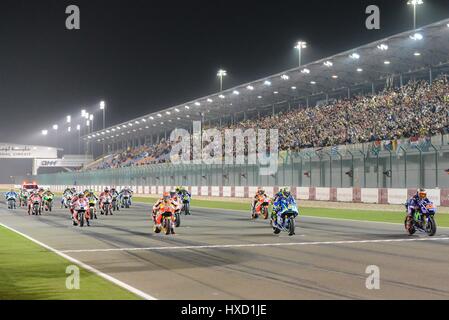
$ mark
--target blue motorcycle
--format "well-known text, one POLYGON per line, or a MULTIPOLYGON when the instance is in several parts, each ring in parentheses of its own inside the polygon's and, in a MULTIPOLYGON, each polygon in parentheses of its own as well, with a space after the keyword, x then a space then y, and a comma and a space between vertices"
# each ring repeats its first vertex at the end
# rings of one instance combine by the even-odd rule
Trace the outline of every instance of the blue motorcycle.
POLYGON ((292 203, 288 203, 286 200, 282 200, 273 204, 278 210, 272 213, 272 225, 274 234, 278 234, 282 231, 288 232, 289 236, 293 236, 295 233, 295 219, 299 214, 299 212, 296 204, 292 203))
POLYGON ((190 215, 190 196, 187 194, 181 193, 180 196, 179 195, 182 205, 182 207, 181 212, 185 214, 186 215, 190 215))
MULTIPOLYGON (((430 236, 435 236, 437 228, 434 216, 436 213, 436 207, 433 203, 429 201, 430 202, 423 202, 418 205, 412 208, 412 215, 407 214, 406 218, 404 222, 405 228, 410 235, 413 235, 417 230, 421 232, 426 233, 430 236)), ((408 212, 408 208, 413 205, 407 202, 406 205, 407 212, 408 212)))

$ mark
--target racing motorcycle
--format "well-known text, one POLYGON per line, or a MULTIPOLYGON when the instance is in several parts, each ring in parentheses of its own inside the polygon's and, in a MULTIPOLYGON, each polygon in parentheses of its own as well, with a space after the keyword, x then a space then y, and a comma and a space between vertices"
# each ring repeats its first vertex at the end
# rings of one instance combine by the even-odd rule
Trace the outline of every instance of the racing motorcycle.
POLYGON ((167 235, 174 233, 175 224, 174 217, 175 208, 169 205, 163 204, 161 204, 158 210, 158 214, 162 215, 162 219, 160 228, 156 223, 156 216, 153 216, 153 220, 155 224, 154 227, 154 232, 157 233, 163 232, 167 235))
POLYGON ((41 201, 37 199, 34 199, 32 203, 32 215, 41 215, 41 211, 42 209, 41 205, 41 201))
POLYGON ((86 222, 87 226, 90 226, 89 219, 90 216, 89 211, 88 203, 85 201, 81 202, 78 202, 77 206, 74 209, 76 213, 77 217, 78 223, 74 220, 73 223, 75 227, 79 224, 80 228, 84 226, 84 222, 86 222))
POLYGON ((106 196, 102 202, 101 214, 108 215, 112 215, 112 198, 109 196, 106 196))
POLYGON ((97 212, 96 206, 97 202, 95 197, 90 197, 88 198, 89 212, 91 212, 93 214, 93 218, 96 219, 97 219, 96 211, 97 212))
POLYGON ((8 209, 13 210, 11 209, 16 209, 16 199, 12 197, 11 197, 7 199, 7 203, 8 209))
POLYGON ((53 195, 45 195, 43 198, 43 200, 45 211, 49 211, 50 212, 52 211, 53 203, 53 195))
POLYGON ((268 209, 270 204, 270 200, 269 198, 262 195, 258 195, 256 205, 253 207, 252 205, 252 219, 256 219, 259 218, 260 214, 262 214, 265 220, 268 219, 268 209))
MULTIPOLYGON (((426 233, 430 236, 434 236, 437 230, 437 226, 435 221, 434 216, 437 210, 436 205, 429 201, 422 201, 419 205, 412 208, 412 215, 407 215, 405 219, 404 224, 405 228, 409 235, 413 235, 417 231, 421 232, 426 233)), ((405 205, 408 214, 409 207, 411 204, 407 202, 405 205)))
POLYGON ((182 204, 181 212, 182 212, 186 215, 190 215, 190 196, 187 194, 182 194, 179 196, 182 204))
POLYGON ((63 201, 63 205, 62 203, 61 208, 65 207, 66 208, 70 208, 71 204, 71 199, 72 199, 71 195, 66 195, 65 197, 64 195, 63 201))
POLYGON ((282 231, 288 232, 289 237, 295 235, 295 217, 299 215, 299 212, 296 204, 288 203, 284 200, 281 200, 273 204, 280 209, 277 213, 275 212, 272 213, 272 219, 271 223, 274 233, 274 234, 278 234, 282 231))
POLYGON ((28 195, 29 197, 28 193, 21 193, 19 197, 19 207, 25 206, 26 208, 28 200, 28 195))
POLYGON ((123 193, 121 200, 121 207, 124 208, 130 208, 130 197, 129 193, 125 192, 126 193, 123 193))
POLYGON ((120 209, 120 205, 118 203, 117 195, 113 195, 112 198, 112 210, 115 211, 119 211, 120 209))

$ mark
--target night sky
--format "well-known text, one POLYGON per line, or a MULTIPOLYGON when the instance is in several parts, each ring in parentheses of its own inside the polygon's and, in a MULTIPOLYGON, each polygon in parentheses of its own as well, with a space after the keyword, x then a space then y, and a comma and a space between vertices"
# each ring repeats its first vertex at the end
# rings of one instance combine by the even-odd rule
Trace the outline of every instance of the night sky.
MULTIPOLYGON (((2 113, 0 120, 0 142, 34 143, 46 144, 39 132, 57 122, 62 123, 67 114, 78 115, 82 107, 93 108, 102 99, 107 100, 107 124, 110 125, 215 92, 218 88, 217 71, 221 66, 229 72, 224 87, 229 87, 291 68, 297 65, 297 51, 293 49, 295 41, 302 39, 310 43, 302 58, 304 63, 333 54, 412 28, 412 8, 406 5, 407 0, 369 1, 318 1, 287 0, 269 1, 242 0, 136 1, 70 0, 9 1, 2 0, 0 4, 0 106, 2 113), (381 31, 369 31, 365 29, 365 8, 370 4, 378 4, 381 10, 381 31), (70 31, 65 28, 65 7, 71 4, 79 5, 81 12, 81 30, 70 31)), ((449 0, 424 0, 426 5, 419 7, 418 24, 423 25, 449 17, 449 0)), ((99 111, 96 115, 95 129, 100 129, 101 117, 99 111)))

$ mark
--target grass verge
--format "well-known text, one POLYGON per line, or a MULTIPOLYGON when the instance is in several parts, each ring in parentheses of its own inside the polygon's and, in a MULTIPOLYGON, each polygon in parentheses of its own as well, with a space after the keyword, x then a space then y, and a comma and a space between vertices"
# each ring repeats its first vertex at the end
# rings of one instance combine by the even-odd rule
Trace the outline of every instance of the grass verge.
POLYGON ((130 292, 90 272, 80 268, 80 288, 71 290, 66 288, 66 279, 70 275, 66 273, 66 267, 73 264, 67 260, 12 231, 0 226, 0 300, 116 300, 122 300, 139 299, 139 297, 130 292))

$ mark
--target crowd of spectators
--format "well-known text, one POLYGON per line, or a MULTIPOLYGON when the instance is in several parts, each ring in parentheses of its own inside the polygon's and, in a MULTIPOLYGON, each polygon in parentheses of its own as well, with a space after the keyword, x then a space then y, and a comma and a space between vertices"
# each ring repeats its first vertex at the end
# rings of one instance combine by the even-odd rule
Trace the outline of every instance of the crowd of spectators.
MULTIPOLYGON (((219 128, 222 132, 226 129, 279 129, 279 149, 297 151, 304 148, 350 144, 384 140, 393 140, 402 138, 421 137, 449 133, 449 84, 446 76, 441 76, 431 84, 425 81, 412 81, 400 88, 387 89, 382 92, 372 96, 359 96, 349 99, 338 100, 328 104, 308 107, 300 107, 285 113, 255 119, 251 119, 219 128)), ((106 158, 94 169, 122 167, 166 162, 170 160, 171 143, 163 139, 158 144, 133 148, 106 158)))

